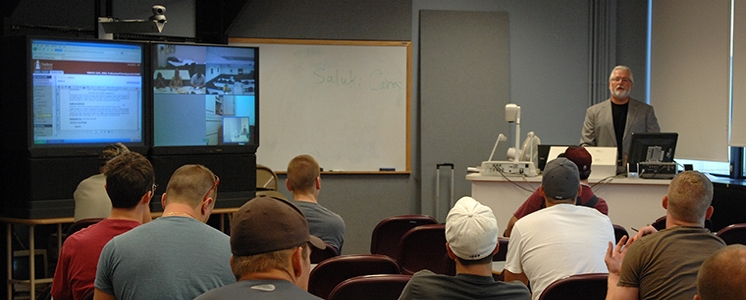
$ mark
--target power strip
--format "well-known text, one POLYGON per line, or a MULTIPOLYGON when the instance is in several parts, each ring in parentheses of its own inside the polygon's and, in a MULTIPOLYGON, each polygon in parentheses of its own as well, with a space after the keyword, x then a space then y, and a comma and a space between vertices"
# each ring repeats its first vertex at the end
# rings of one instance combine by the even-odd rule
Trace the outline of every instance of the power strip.
POLYGON ((503 175, 508 176, 522 176, 533 177, 538 175, 538 170, 534 163, 526 161, 483 161, 481 165, 480 174, 484 176, 499 176, 503 175))
POLYGON ((638 164, 639 168, 639 174, 640 178, 651 179, 672 179, 676 176, 677 172, 677 166, 675 162, 642 162, 638 164))

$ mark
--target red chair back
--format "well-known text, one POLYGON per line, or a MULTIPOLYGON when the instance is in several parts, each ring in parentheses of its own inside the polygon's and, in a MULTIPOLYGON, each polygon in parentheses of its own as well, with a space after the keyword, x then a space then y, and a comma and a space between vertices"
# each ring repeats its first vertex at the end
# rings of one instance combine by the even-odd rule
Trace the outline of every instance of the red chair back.
POLYGON ((345 255, 330 258, 319 263, 311 272, 309 276, 308 292, 322 298, 326 299, 331 292, 338 284, 347 279, 358 276, 376 274, 399 274, 399 266, 393 259, 385 255, 371 254, 364 254, 362 255, 345 255))
POLYGON ((538 300, 568 300, 572 299, 601 300, 606 299, 608 273, 590 273, 586 274, 580 274, 574 275, 555 281, 545 288, 538 300))
POLYGON ((739 224, 734 224, 723 228, 715 234, 722 239, 727 245, 737 244, 741 244, 746 245, 746 223, 737 223, 739 224))
POLYGON ((423 215, 401 215, 387 218, 379 222, 373 231, 371 239, 371 254, 381 254, 396 258, 399 242, 401 238, 406 232, 415 227, 428 224, 438 224, 437 220, 431 216, 423 215))
POLYGON ((439 274, 449 274, 449 267, 446 260, 447 256, 445 233, 445 224, 430 224, 416 227, 410 230, 401 238, 398 249, 397 262, 400 266, 401 274, 413 274, 418 271, 424 269, 428 269, 439 274))
POLYGON ((355 277, 344 281, 334 288, 327 299, 330 300, 394 300, 398 299, 405 286, 411 277, 411 275, 395 274, 380 274, 378 275, 367 275, 355 277))

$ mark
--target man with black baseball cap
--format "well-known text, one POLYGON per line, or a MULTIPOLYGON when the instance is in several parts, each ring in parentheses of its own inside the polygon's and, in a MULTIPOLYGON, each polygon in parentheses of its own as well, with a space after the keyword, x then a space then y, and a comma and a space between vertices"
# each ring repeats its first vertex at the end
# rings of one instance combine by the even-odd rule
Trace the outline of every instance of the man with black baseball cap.
POLYGON ((307 292, 308 282, 311 267, 309 242, 319 249, 325 249, 325 243, 317 237, 310 235, 307 222, 300 210, 287 201, 267 196, 260 196, 245 203, 234 215, 231 226, 230 242, 232 253, 230 264, 238 282, 212 290, 200 296, 195 300, 214 299, 321 299, 307 292))
POLYGON ((577 165, 566 158, 560 157, 547 163, 539 190, 544 198, 546 207, 522 218, 515 223, 510 236, 505 268, 505 281, 519 280, 532 287, 532 299, 538 299, 545 288, 555 280, 575 274, 590 273, 604 273, 609 272, 604 262, 605 249, 609 243, 615 241, 613 227, 609 218, 595 209, 575 204, 581 189, 577 165))

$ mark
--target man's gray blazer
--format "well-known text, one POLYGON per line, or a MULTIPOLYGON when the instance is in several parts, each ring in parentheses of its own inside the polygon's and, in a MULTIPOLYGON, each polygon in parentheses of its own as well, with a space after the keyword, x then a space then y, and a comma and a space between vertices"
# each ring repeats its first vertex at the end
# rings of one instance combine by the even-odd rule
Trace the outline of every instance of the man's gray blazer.
MULTIPOLYGON (((587 109, 580 142, 581 146, 617 147, 616 137, 613 122, 611 99, 607 100, 592 106, 587 109)), ((630 148, 632 133, 660 132, 660 127, 656 118, 653 107, 637 100, 630 98, 628 107, 627 118, 623 140, 623 162, 625 162, 630 148)))

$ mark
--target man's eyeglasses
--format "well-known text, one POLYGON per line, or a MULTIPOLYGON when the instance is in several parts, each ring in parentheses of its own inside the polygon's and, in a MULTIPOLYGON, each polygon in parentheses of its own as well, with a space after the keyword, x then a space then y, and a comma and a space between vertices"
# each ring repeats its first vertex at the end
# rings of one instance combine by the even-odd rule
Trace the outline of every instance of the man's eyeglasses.
POLYGON ((206 194, 203 198, 204 199, 208 198, 213 191, 214 190, 216 189, 219 184, 220 180, 218 176, 214 174, 213 174, 215 181, 213 186, 212 187, 206 194))
POLYGON ((619 82, 629 83, 633 82, 629 79, 627 78, 615 77, 611 79, 611 82, 619 82))
POLYGON ((154 194, 157 189, 158 185, 159 184, 153 183, 152 187, 152 191, 154 194))

